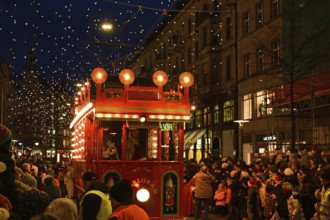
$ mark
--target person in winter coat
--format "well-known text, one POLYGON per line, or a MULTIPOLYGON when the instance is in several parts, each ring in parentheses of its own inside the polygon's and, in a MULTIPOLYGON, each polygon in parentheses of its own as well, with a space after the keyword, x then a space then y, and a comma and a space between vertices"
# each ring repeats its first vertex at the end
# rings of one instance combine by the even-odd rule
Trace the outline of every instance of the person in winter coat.
POLYGON ((216 214, 220 214, 221 216, 225 215, 227 206, 226 202, 227 200, 227 187, 225 182, 223 181, 221 181, 218 185, 218 189, 216 190, 214 195, 215 205, 215 212, 216 214))
POLYGON ((203 204, 204 210, 204 215, 202 219, 207 220, 208 218, 209 207, 212 201, 213 193, 212 187, 211 183, 217 179, 213 176, 213 175, 209 173, 207 165, 203 165, 200 169, 200 171, 194 175, 192 179, 193 179, 195 187, 195 201, 194 216, 194 220, 197 220, 199 216, 201 208, 202 203, 203 204))
POLYGON ((305 217, 302 208, 298 199, 296 199, 294 195, 297 193, 293 192, 293 188, 292 184, 288 182, 284 182, 282 185, 282 188, 284 196, 287 200, 288 214, 289 219, 292 220, 305 220, 305 217))
POLYGON ((59 187, 54 183, 54 178, 51 176, 49 175, 44 178, 44 182, 45 186, 44 187, 44 191, 50 196, 51 200, 54 200, 61 197, 61 191, 59 187))
POLYGON ((274 213, 275 209, 275 205, 276 201, 274 193, 274 186, 270 184, 266 185, 266 191, 265 202, 265 206, 263 212, 263 213, 265 220, 270 220, 274 213))

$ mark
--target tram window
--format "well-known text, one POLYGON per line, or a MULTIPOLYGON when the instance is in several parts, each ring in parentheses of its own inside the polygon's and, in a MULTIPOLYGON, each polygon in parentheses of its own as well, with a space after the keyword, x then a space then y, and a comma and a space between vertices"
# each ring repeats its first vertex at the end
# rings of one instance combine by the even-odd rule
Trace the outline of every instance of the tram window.
POLYGON ((175 123, 171 123, 161 124, 157 122, 153 123, 144 124, 142 128, 141 127, 142 125, 138 123, 132 123, 132 121, 129 125, 127 139, 127 160, 139 160, 143 159, 150 160, 156 160, 158 159, 166 161, 178 160, 178 133, 177 125, 175 123))
POLYGON ((128 131, 127 148, 127 159, 130 160, 142 160, 147 158, 148 135, 148 129, 146 128, 134 128, 133 125, 131 129, 130 127, 128 131))

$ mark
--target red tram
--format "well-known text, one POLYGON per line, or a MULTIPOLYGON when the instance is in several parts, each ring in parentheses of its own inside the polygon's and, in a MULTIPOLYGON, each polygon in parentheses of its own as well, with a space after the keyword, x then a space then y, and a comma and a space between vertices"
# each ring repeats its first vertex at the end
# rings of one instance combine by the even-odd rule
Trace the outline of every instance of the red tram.
POLYGON ((107 80, 108 75, 103 68, 95 68, 90 76, 96 85, 95 99, 91 99, 91 85, 88 79, 75 99, 73 110, 74 118, 69 127, 73 130, 72 144, 75 173, 75 187, 78 198, 83 194, 81 175, 87 170, 91 170, 97 173, 100 181, 105 183, 110 187, 122 178, 129 179, 134 189, 134 195, 136 200, 148 213, 151 219, 182 219, 182 209, 184 201, 183 194, 183 164, 184 130, 185 122, 189 121, 190 115, 189 87, 193 84, 194 79, 191 73, 187 72, 181 73, 177 89, 164 92, 163 86, 169 81, 166 73, 162 71, 156 71, 153 75, 152 80, 155 86, 134 85, 135 75, 131 70, 125 69, 121 71, 116 81, 107 80))

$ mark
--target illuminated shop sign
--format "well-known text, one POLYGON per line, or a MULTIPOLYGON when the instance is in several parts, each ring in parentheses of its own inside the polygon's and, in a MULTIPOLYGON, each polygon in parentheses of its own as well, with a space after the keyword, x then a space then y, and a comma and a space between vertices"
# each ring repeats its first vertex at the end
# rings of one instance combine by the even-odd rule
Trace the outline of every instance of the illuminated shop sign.
POLYGON ((263 141, 272 141, 276 140, 276 136, 275 135, 271 135, 269 136, 265 136, 263 137, 263 141))

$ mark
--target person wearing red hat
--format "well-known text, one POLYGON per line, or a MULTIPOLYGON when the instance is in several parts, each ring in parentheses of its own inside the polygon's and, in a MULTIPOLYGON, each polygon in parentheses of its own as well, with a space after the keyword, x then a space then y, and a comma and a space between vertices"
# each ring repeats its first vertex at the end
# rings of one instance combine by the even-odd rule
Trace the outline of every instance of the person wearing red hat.
POLYGON ((279 175, 277 175, 274 179, 274 184, 273 184, 275 187, 274 192, 276 199, 276 207, 275 209, 281 219, 285 219, 285 220, 289 219, 289 214, 287 204, 287 199, 284 194, 282 188, 283 180, 282 182, 282 177, 279 175))
POLYGON ((255 185, 256 181, 252 178, 248 181, 248 185, 247 204, 247 211, 248 219, 261 219, 262 217, 262 213, 260 204, 259 199, 258 190, 256 186, 255 185))

